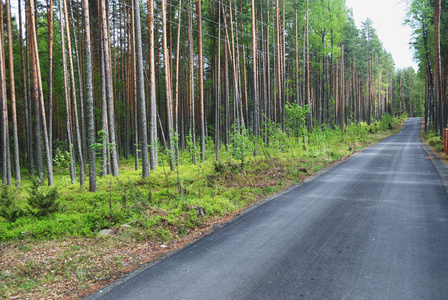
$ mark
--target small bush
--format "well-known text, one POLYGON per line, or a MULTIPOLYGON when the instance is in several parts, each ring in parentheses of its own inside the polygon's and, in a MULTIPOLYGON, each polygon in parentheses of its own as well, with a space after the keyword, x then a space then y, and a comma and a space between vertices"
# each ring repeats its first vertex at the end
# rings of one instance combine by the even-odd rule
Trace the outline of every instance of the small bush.
POLYGON ((29 198, 27 199, 28 203, 31 208, 31 213, 36 216, 47 216, 58 211, 59 209, 59 203, 57 202, 58 196, 57 188, 51 188, 47 193, 43 192, 38 178, 34 177, 30 180, 32 181, 32 185, 29 191, 29 198))
POLYGON ((24 215, 24 211, 19 207, 16 204, 14 200, 15 200, 15 196, 9 187, 5 185, 4 184, 1 188, 0 197, 0 216, 7 220, 9 222, 14 222, 19 218, 24 215))
POLYGON ((434 137, 430 137, 427 141, 430 146, 435 146, 442 145, 443 147, 443 139, 442 141, 441 137, 437 136, 432 136, 434 137))
POLYGON ((54 165, 55 165, 55 169, 59 171, 62 170, 67 169, 70 165, 72 161, 71 158, 70 152, 68 151, 64 151, 57 147, 55 155, 53 159, 54 165))
POLYGON ((384 131, 389 130, 391 130, 393 127, 393 121, 394 121, 390 114, 387 113, 383 115, 380 120, 380 130, 384 131))

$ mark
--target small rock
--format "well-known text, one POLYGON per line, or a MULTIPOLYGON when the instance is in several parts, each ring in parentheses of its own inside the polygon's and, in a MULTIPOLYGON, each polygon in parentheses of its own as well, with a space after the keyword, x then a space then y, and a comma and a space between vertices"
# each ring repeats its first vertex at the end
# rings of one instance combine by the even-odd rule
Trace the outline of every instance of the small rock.
POLYGON ((160 245, 160 248, 166 248, 168 246, 166 245, 162 244, 164 245, 160 245))
POLYGON ((110 229, 105 229, 101 230, 98 234, 98 236, 109 236, 111 234, 112 230, 110 229))
POLYGON ((202 207, 198 206, 192 207, 194 206, 187 208, 190 210, 194 210, 192 209, 196 210, 197 213, 199 218, 205 217, 205 209, 202 207))

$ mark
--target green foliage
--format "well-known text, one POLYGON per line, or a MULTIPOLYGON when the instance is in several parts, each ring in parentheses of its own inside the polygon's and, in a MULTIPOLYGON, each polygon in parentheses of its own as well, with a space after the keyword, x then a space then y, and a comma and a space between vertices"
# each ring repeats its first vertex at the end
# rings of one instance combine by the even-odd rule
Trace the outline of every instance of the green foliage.
POLYGON ((435 148, 436 151, 443 152, 444 150, 444 143, 443 139, 439 136, 436 135, 435 131, 432 130, 428 135, 427 134, 426 140, 428 144, 429 145, 435 148))
POLYGON ((27 200, 28 203, 31 208, 31 213, 36 216, 40 217, 43 216, 47 216, 58 211, 59 209, 59 205, 57 201, 58 195, 57 188, 52 188, 47 192, 43 191, 43 187, 40 186, 40 180, 36 177, 31 178, 32 185, 29 191, 29 196, 27 200))
POLYGON ((239 127, 240 126, 234 125, 232 127, 233 131, 230 136, 230 145, 232 156, 236 159, 240 160, 244 160, 245 157, 247 152, 250 148, 251 144, 248 134, 247 130, 239 127))
POLYGON ((380 120, 380 128, 382 131, 391 130, 393 127, 394 120, 393 119, 390 115, 391 114, 387 113, 383 115, 380 120))
POLYGON ((309 106, 307 105, 303 107, 296 103, 290 103, 285 106, 285 111, 288 118, 287 119, 286 125, 290 133, 298 137, 302 136, 307 134, 306 120, 307 116, 310 112, 309 106))
MULTIPOLYGON (((303 177, 349 154, 352 149, 358 149, 372 140, 367 132, 375 125, 381 135, 380 127, 390 123, 390 118, 384 117, 383 123, 369 126, 365 123, 352 123, 343 131, 337 127, 322 126, 306 134, 306 143, 292 135, 288 135, 280 129, 279 125, 267 120, 262 126, 263 138, 256 138, 249 135, 247 131, 234 126, 228 152, 223 145, 220 151, 220 160, 208 160, 192 166, 192 157, 199 154, 190 134, 185 153, 179 153, 181 164, 172 172, 161 166, 152 172, 149 178, 141 179, 141 171, 134 170, 134 159, 122 160, 120 166, 120 178, 110 177, 98 179, 98 193, 88 193, 77 185, 63 182, 66 175, 60 174, 54 178, 59 191, 40 186, 38 181, 23 181, 24 191, 2 190, 2 216, 0 220, 0 240, 36 238, 41 239, 53 239, 73 236, 84 237, 93 237, 101 230, 106 228, 121 227, 114 229, 135 239, 149 238, 159 241, 166 241, 176 235, 183 236, 209 219, 221 216, 237 211, 291 183, 300 181, 303 177), (25 199, 24 205, 29 205, 29 210, 21 211, 21 202, 17 199, 25 199), (206 217, 199 216, 194 207, 202 207, 206 217), (261 155, 252 156, 256 146, 261 155)), ((294 115, 302 109, 289 105, 291 120, 303 120, 303 113, 294 115)), ((209 144, 210 150, 213 155, 213 144, 209 144)), ((165 165, 169 159, 163 158, 165 165)), ((397 121, 393 118, 392 123, 397 121)))
POLYGON ((0 192, 0 216, 9 222, 14 222, 25 214, 22 208, 19 207, 16 203, 16 196, 12 190, 12 188, 2 184, 0 192))
POLYGON ((71 152, 62 150, 59 148, 57 148, 53 159, 53 162, 56 170, 60 170, 67 169, 70 165, 72 160, 71 157, 70 153, 71 152))

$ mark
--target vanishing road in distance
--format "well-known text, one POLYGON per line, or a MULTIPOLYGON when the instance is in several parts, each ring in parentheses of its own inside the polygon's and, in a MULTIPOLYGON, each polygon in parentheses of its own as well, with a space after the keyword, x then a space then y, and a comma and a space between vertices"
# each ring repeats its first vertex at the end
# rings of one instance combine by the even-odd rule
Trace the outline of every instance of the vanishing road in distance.
MULTIPOLYGON (((333 299, 448 299, 448 195, 441 176, 419 139, 421 119, 415 118, 408 121, 400 133, 369 148, 312 180, 254 208, 232 222, 157 264, 130 278, 122 284, 109 287, 89 297, 104 299, 333 299)), ((446 166, 441 166, 442 174, 446 174, 446 166)))

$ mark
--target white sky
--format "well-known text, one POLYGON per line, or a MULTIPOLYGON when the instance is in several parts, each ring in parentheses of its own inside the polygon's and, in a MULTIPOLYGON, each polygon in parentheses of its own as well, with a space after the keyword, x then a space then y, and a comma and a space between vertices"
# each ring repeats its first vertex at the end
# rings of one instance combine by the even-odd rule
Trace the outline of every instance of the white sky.
POLYGON ((410 48, 409 42, 411 42, 412 31, 410 27, 403 25, 406 15, 406 4, 401 0, 346 0, 346 6, 353 9, 353 14, 357 26, 360 30, 362 22, 369 18, 373 21, 373 25, 377 32, 379 38, 382 42, 385 49, 392 54, 397 69, 402 69, 411 66, 417 71, 419 65, 413 61, 413 52, 410 48))

